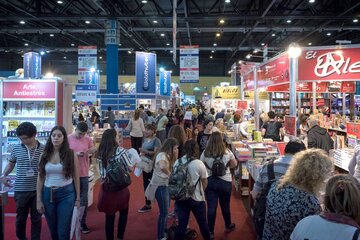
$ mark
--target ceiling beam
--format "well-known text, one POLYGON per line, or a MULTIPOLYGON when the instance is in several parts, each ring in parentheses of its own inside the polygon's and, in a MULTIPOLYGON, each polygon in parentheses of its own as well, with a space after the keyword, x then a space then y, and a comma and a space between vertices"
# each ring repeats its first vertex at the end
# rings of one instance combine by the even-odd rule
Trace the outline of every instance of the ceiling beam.
MULTIPOLYGON (((187 34, 190 47, 192 45, 191 38, 190 30, 189 21, 186 21, 186 26, 187 34)), ((188 0, 184 0, 183 5, 186 19, 188 16, 187 1, 188 0)))

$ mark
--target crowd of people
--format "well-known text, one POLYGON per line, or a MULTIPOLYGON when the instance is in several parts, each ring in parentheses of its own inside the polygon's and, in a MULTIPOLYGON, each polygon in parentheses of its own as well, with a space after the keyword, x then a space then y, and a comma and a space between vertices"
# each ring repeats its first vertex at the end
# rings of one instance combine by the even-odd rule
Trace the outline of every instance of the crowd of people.
MULTIPOLYGON (((179 108, 167 111, 160 108, 154 120, 141 105, 134 113, 126 129, 130 132, 132 151, 123 148, 123 135, 114 128, 105 130, 98 148, 94 146, 93 140, 88 136, 88 124, 82 121, 77 123, 75 131, 68 135, 63 127, 55 126, 51 131, 50 136, 45 145, 36 140, 36 127, 30 122, 22 122, 15 131, 21 143, 13 146, 8 163, 1 178, 4 185, 8 184, 7 177, 16 165, 15 199, 17 211, 16 222, 16 235, 18 239, 27 239, 25 234, 27 215, 30 210, 32 226, 30 239, 40 239, 41 225, 41 214, 45 215, 52 239, 69 239, 71 219, 73 208, 83 206, 85 210, 81 222, 81 231, 86 234, 91 232, 86 223, 86 215, 88 184, 89 154, 95 154, 98 160, 101 179, 106 179, 109 169, 115 163, 119 163, 127 174, 137 168, 142 171, 144 194, 144 206, 137 210, 140 214, 152 211, 153 201, 157 202, 159 213, 157 224, 157 240, 167 239, 167 221, 169 215, 174 215, 178 222, 175 239, 184 239, 191 211, 195 217, 203 239, 214 239, 216 212, 219 203, 224 221, 224 232, 231 233, 236 227, 232 218, 230 205, 233 181, 232 170, 238 166, 238 161, 229 147, 223 132, 227 129, 232 129, 236 140, 249 138, 247 120, 254 116, 251 110, 246 118, 243 113, 224 110, 217 113, 211 108, 208 114, 202 107, 190 106, 183 111, 179 108), (171 179, 185 165, 189 175, 188 185, 192 187, 185 198, 174 198, 171 194, 171 179), (175 201, 173 212, 169 209, 171 198, 175 201)), ((285 155, 274 161, 265 164, 261 169, 251 194, 256 201, 265 187, 269 186, 262 230, 257 232, 258 239, 358 239, 360 219, 360 186, 358 180, 350 175, 360 172, 357 156, 351 162, 352 167, 349 175, 334 175, 332 162, 328 156, 328 152, 331 147, 331 140, 312 119, 301 119, 301 124, 306 123, 301 129, 303 138, 307 137, 307 146, 301 141, 289 141, 285 148, 285 155), (321 208, 319 194, 321 189, 325 189, 324 203, 326 208, 321 208), (273 179, 269 178, 269 168, 273 173, 273 179), (326 188, 322 185, 327 182, 326 188)), ((102 180, 98 199, 98 211, 105 213, 105 238, 109 240, 125 238, 131 191, 126 187, 109 192, 102 180), (118 233, 114 235, 115 214, 119 212, 118 233)), ((267 115, 262 115, 262 135, 275 141, 281 141, 283 137, 283 125, 271 110, 267 115)), ((94 125, 98 119, 94 116, 94 125)))

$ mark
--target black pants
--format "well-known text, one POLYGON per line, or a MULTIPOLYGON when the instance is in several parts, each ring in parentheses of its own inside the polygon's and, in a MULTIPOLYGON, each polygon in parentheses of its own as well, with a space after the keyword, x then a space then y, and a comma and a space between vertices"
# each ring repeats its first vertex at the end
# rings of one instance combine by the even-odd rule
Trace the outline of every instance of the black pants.
MULTIPOLYGON (((148 186, 152 177, 153 171, 149 172, 151 173, 146 173, 144 170, 142 173, 143 177, 143 181, 144 191, 146 191, 146 189, 148 186)), ((145 197, 145 200, 146 206, 151 206, 151 201, 149 200, 145 197)))
MULTIPOLYGON (((119 217, 118 228, 117 238, 119 239, 123 239, 127 223, 128 213, 129 208, 124 210, 120 211, 119 217)), ((106 239, 109 240, 113 240, 114 238, 114 228, 115 218, 115 214, 113 215, 105 215, 106 218, 105 225, 106 239)))
POLYGON ((14 199, 16 203, 16 210, 17 214, 16 219, 16 235, 18 239, 22 240, 26 239, 26 223, 28 215, 30 209, 31 223, 31 240, 40 240, 41 228, 41 214, 39 214, 36 208, 36 191, 22 192, 14 192, 14 199))
POLYGON ((135 137, 131 136, 131 147, 137 150, 138 153, 140 153, 139 150, 140 147, 141 149, 143 138, 144 137, 135 137))

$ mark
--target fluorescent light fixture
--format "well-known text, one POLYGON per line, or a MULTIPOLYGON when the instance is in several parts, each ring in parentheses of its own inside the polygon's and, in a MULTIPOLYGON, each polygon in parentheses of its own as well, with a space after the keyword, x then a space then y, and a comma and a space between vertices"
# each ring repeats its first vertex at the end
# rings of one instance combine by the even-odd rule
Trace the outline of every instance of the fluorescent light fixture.
POLYGON ((228 0, 225 0, 225 3, 230 3, 232 1, 228 0))
POLYGON ((285 22, 290 23, 293 21, 289 19, 285 22))
POLYGON ((58 4, 63 4, 63 1, 59 1, 61 0, 57 1, 58 4))
POLYGON ((309 3, 315 3, 315 0, 309 0, 309 3))
POLYGON ((222 24, 226 23, 225 22, 225 20, 224 19, 220 19, 219 23, 222 24))
POLYGON ((164 37, 166 35, 163 33, 161 33, 160 36, 164 37))
POLYGON ((359 20, 357 19, 353 19, 354 24, 355 23, 358 23, 359 20))
POLYGON ((90 24, 91 22, 88 20, 85 21, 86 24, 90 24))
POLYGON ((215 44, 214 42, 213 46, 217 46, 216 42, 215 44))
POLYGON ((222 35, 220 33, 216 33, 216 37, 220 37, 222 35))
POLYGON ((155 24, 159 22, 157 20, 153 20, 153 24, 154 22, 155 24))
POLYGON ((22 20, 18 23, 22 24, 25 24, 25 21, 22 20))
POLYGON ((54 34, 51 34, 48 36, 53 37, 54 37, 54 34))
POLYGON ((25 43, 24 46, 29 46, 29 44, 27 43, 25 43))
POLYGON ((333 35, 330 33, 325 34, 328 36, 329 36, 333 35))
POLYGON ((167 46, 170 46, 170 43, 166 43, 167 46))
POLYGON ((142 0, 142 4, 143 2, 144 4, 148 2, 147 0, 142 0))

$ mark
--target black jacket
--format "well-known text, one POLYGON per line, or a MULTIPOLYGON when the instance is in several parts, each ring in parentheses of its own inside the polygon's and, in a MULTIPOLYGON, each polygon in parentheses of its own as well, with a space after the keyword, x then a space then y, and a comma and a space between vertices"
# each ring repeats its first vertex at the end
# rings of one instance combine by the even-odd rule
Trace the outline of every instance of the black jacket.
POLYGON ((308 130, 308 148, 317 148, 322 149, 328 153, 330 149, 333 149, 333 145, 334 143, 327 131, 326 129, 321 127, 317 125, 314 126, 308 130))

